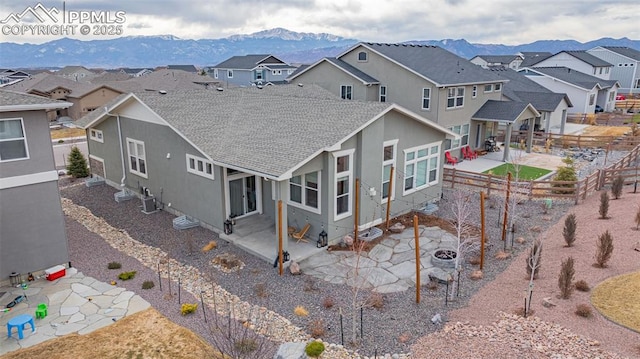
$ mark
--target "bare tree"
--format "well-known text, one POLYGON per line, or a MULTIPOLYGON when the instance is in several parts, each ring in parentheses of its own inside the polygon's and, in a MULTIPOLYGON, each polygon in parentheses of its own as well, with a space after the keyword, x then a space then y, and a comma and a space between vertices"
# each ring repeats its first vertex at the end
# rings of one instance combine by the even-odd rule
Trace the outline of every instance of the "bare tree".
POLYGON ((534 286, 534 280, 537 276, 537 274, 541 265, 542 241, 538 238, 531 247, 529 255, 527 259, 527 265, 529 276, 529 285, 526 293, 525 304, 525 317, 529 313, 531 309, 531 305, 532 297, 534 286))
POLYGON ((473 194, 460 190, 453 193, 453 199, 451 209, 453 217, 451 222, 455 229, 456 233, 456 248, 457 254, 455 258, 455 262, 456 276, 455 285, 450 287, 451 291, 458 290, 460 274, 462 270, 463 259, 470 253, 479 251, 481 245, 478 236, 474 235, 475 229, 471 221, 471 214, 474 212, 472 206, 474 201, 469 200, 473 194))
POLYGON ((360 310, 367 305, 366 296, 367 284, 368 286, 367 278, 371 271, 370 270, 365 270, 362 265, 362 259, 366 254, 364 250, 366 242, 361 240, 357 240, 352 242, 351 249, 354 255, 346 260, 346 264, 350 268, 347 274, 347 283, 351 289, 350 305, 351 307, 351 342, 354 346, 358 345, 358 319, 360 310))

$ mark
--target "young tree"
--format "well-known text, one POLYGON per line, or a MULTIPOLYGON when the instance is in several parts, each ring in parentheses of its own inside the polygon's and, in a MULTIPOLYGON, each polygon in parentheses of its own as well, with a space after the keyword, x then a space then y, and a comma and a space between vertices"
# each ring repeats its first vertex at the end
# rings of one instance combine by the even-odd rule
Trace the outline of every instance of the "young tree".
MULTIPOLYGON (((555 181, 567 181, 574 182, 578 180, 578 179, 573 159, 569 157, 562 160, 565 166, 561 166, 557 168, 556 174, 553 179, 555 181)), ((572 190, 554 190, 553 193, 566 194, 572 194, 575 192, 572 190)), ((556 185, 556 187, 574 188, 576 184, 570 183, 556 185)))
POLYGON ((612 183, 611 191, 614 198, 614 199, 618 199, 621 197, 624 183, 624 180, 622 176, 617 176, 612 183))
POLYGON ((596 261, 595 266, 600 268, 604 268, 611 257, 614 248, 613 243, 613 238, 609 231, 607 230, 598 237, 597 248, 595 258, 596 261))
POLYGON ((68 157, 68 162, 67 169, 68 173, 75 178, 81 178, 89 176, 89 171, 86 160, 84 156, 78 148, 79 147, 74 146, 71 151, 68 157))
POLYGON ((599 212, 601 220, 602 219, 607 219, 608 217, 609 203, 609 196, 607 192, 606 191, 602 191, 601 193, 600 200, 599 212))
POLYGON ((347 274, 347 283, 351 290, 350 304, 351 306, 351 327, 352 331, 351 342, 354 346, 358 344, 358 337, 357 324, 360 310, 365 307, 367 303, 365 289, 366 291, 368 285, 367 278, 371 271, 371 268, 364 268, 362 259, 366 256, 366 252, 364 250, 366 242, 360 240, 356 240, 351 244, 351 249, 354 253, 354 255, 345 259, 345 263, 350 268, 347 274))
POLYGON ((529 283, 525 300, 525 315, 530 312, 531 306, 532 296, 534 285, 534 279, 537 277, 539 269, 541 265, 542 241, 539 239, 537 239, 532 246, 530 250, 529 254, 527 258, 527 272, 529 276, 529 283))
POLYGON ((452 293, 459 288, 459 275, 462 270, 462 264, 465 257, 472 252, 477 252, 480 248, 479 237, 472 235, 473 229, 471 218, 473 201, 469 200, 472 194, 459 190, 453 193, 453 199, 451 209, 453 217, 451 222, 455 229, 456 233, 456 248, 457 254, 455 260, 455 267, 457 274, 455 281, 455 285, 450 287, 452 293))
POLYGON ((568 248, 571 247, 575 241, 576 237, 576 229, 577 225, 576 218, 575 214, 571 213, 566 217, 564 226, 563 231, 563 236, 568 248))
POLYGON ((561 270, 559 276, 558 282, 558 286, 560 290, 560 297, 563 299, 569 299, 573 291, 573 285, 572 285, 575 273, 574 264, 574 258, 570 257, 561 262, 561 270))

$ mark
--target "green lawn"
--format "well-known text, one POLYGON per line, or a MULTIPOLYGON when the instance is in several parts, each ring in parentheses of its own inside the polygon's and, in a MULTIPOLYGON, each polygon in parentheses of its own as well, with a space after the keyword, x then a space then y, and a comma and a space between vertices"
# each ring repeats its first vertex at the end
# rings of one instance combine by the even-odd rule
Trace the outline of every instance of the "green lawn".
MULTIPOLYGON (((519 180, 534 180, 539 178, 551 172, 551 170, 523 165, 519 165, 519 174, 518 176, 519 180)), ((516 175, 516 171, 513 165, 509 163, 505 163, 484 172, 485 174, 492 173, 493 175, 502 176, 506 177, 508 172, 511 172, 512 179, 515 179, 516 175)))

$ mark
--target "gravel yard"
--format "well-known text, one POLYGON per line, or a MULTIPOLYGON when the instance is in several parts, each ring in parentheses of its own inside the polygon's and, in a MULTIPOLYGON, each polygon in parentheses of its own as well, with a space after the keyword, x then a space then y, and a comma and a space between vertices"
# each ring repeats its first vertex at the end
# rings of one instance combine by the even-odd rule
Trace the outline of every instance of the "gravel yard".
MULTIPOLYGON (((292 323, 309 332, 309 325, 320 320, 326 332, 321 338, 332 343, 341 343, 339 309, 343 308, 345 345, 350 337, 350 291, 349 287, 330 284, 307 276, 277 275, 277 270, 270 265, 223 241, 218 240, 218 249, 203 254, 198 250, 212 240, 217 240, 216 234, 201 227, 179 232, 172 228, 173 215, 163 212, 146 215, 141 212, 138 200, 118 204, 112 199, 116 190, 107 186, 92 187, 76 186, 61 190, 61 195, 91 210, 94 215, 102 218, 112 226, 124 230, 133 238, 145 244, 159 248, 181 263, 186 263, 211 276, 216 283, 245 301, 265 307, 289 319, 292 323), (237 272, 227 274, 212 267, 211 260, 219 253, 231 253, 245 263, 245 267, 237 272), (293 314, 295 306, 304 306, 309 312, 308 317, 299 317, 293 314), (332 308, 327 309, 321 304, 329 296, 336 302, 332 308)), ((446 321, 449 310, 466 307, 470 297, 506 269, 511 260, 495 260, 494 255, 502 249, 501 228, 497 225, 500 212, 499 200, 496 195, 496 207, 487 209, 487 234, 491 245, 488 251, 483 279, 475 281, 467 278, 469 270, 464 271, 459 296, 444 307, 444 284, 434 290, 422 289, 422 302, 415 305, 415 292, 411 289, 405 292, 384 295, 383 309, 365 308, 364 313, 364 343, 358 351, 363 354, 408 352, 417 338, 441 328, 441 325, 432 324, 430 319, 439 312, 446 321)), ((112 280, 116 274, 106 269, 106 263, 119 260, 126 269, 139 270, 139 277, 130 283, 123 284, 141 295, 162 313, 178 323, 207 337, 207 330, 197 316, 185 318, 179 315, 177 298, 166 299, 166 279, 160 294, 158 286, 149 291, 140 290, 137 281, 152 278, 157 282, 157 273, 145 267, 137 269, 135 260, 110 247, 74 221, 68 221, 67 227, 73 264, 85 273, 101 280, 112 280)), ((517 253, 526 247, 537 233, 553 225, 572 205, 567 203, 556 203, 547 214, 543 214, 541 202, 526 202, 517 206, 517 211, 522 214, 516 227, 523 230, 515 235, 527 238, 524 244, 514 244, 513 251, 517 253)), ((449 217, 447 193, 441 203, 440 216, 449 217)), ((194 297, 182 301, 195 301, 194 297)), ((472 212, 478 216, 479 210, 472 212)))

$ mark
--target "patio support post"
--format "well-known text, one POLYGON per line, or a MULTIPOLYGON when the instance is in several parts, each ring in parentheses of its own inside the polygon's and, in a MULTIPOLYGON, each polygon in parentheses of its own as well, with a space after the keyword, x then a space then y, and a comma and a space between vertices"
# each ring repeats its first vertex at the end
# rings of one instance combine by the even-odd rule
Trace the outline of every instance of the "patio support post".
POLYGON ((533 137, 535 124, 537 119, 541 119, 538 117, 532 119, 532 123, 529 127, 527 133, 526 148, 526 152, 531 154, 533 142, 533 137))
MULTIPOLYGON (((288 191, 288 180, 284 180, 275 183, 275 188, 276 192, 275 197, 276 229, 275 242, 278 247, 279 245, 278 223, 281 223, 283 227, 283 234, 289 232, 286 232, 288 225, 288 208, 286 198, 288 191), (280 218, 278 218, 278 213, 280 213, 280 218)), ((283 252, 288 252, 288 236, 282 238, 282 248, 283 252)))
POLYGON ((503 157, 503 162, 508 162, 509 160, 509 152, 511 140, 512 130, 513 125, 510 121, 508 124, 507 122, 507 126, 505 134, 504 146, 503 157))
POLYGON ((279 247, 278 255, 279 275, 282 276, 283 274, 283 249, 282 226, 282 200, 278 200, 278 205, 277 203, 278 210, 277 214, 278 220, 277 230, 278 242, 278 249, 279 247))
POLYGON ((416 303, 420 304, 420 290, 421 286, 420 273, 420 246, 418 228, 418 216, 414 214, 413 219, 414 234, 415 244, 416 268, 416 303))

